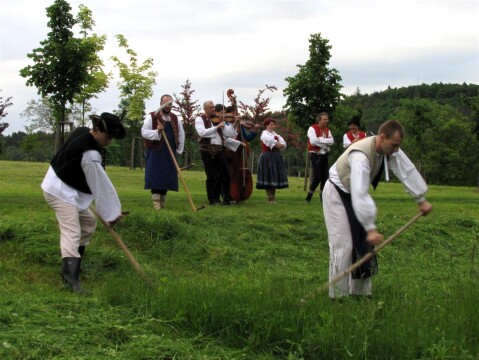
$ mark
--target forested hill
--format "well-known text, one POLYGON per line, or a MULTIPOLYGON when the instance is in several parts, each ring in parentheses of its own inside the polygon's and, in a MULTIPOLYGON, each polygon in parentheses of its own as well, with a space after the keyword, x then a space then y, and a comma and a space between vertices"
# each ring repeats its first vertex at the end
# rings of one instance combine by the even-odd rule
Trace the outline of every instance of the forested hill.
POLYGON ((340 123, 341 130, 347 129, 347 121, 353 114, 360 114, 363 129, 369 134, 376 133, 380 124, 389 119, 398 119, 406 129, 406 138, 403 148, 425 177, 429 183, 448 185, 463 185, 474 186, 478 184, 479 162, 479 85, 473 84, 436 84, 426 85, 426 84, 401 88, 389 88, 385 91, 366 94, 357 93, 353 95, 345 97, 338 108, 336 128, 340 123))

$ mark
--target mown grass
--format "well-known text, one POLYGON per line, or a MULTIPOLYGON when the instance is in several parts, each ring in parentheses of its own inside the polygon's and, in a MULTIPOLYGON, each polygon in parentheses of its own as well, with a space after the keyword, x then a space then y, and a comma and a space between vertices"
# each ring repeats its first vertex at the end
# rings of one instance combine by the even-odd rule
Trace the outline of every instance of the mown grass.
MULTIPOLYGON (((416 223, 379 254, 380 273, 373 281, 374 299, 366 301, 347 300, 341 303, 332 303, 324 292, 304 303, 299 300, 313 293, 327 281, 328 263, 328 243, 318 196, 311 205, 304 204, 303 179, 290 178, 290 189, 278 191, 278 205, 266 204, 264 192, 254 191, 252 198, 242 205, 227 207, 215 206, 193 213, 183 190, 168 195, 167 211, 154 212, 148 191, 143 190, 143 171, 109 167, 108 172, 119 193, 124 208, 132 211, 116 229, 150 278, 153 286, 147 286, 137 274, 109 234, 100 224, 94 240, 85 255, 82 282, 93 294, 88 297, 79 297, 61 289, 57 225, 53 213, 45 202, 39 187, 48 165, 34 163, 0 162, 0 358, 5 359, 305 359, 479 359, 478 271, 477 256, 479 214, 478 205, 479 193, 473 188, 431 186, 428 198, 434 205, 434 213, 416 223)), ((416 207, 398 183, 382 184, 374 195, 379 207, 378 225, 387 237, 415 215, 416 207)), ((205 202, 204 174, 201 170, 183 173, 197 208, 205 202)))

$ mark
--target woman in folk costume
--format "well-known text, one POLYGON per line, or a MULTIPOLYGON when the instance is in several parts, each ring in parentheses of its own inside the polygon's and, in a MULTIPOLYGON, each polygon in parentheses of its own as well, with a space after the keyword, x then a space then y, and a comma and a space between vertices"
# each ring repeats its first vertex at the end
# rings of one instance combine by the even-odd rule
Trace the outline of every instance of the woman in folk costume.
POLYGON ((348 123, 348 124, 350 131, 344 134, 343 139, 343 147, 346 148, 351 144, 357 141, 366 137, 367 136, 365 132, 361 131, 360 130, 360 120, 359 116, 353 116, 351 120, 348 123))
POLYGON ((285 163, 280 151, 286 149, 286 142, 281 136, 274 131, 276 127, 276 121, 271 118, 267 118, 264 122, 265 129, 261 135, 261 141, 262 153, 259 158, 258 167, 256 189, 265 189, 269 203, 274 204, 276 203, 275 193, 277 189, 288 188, 288 181, 285 163))

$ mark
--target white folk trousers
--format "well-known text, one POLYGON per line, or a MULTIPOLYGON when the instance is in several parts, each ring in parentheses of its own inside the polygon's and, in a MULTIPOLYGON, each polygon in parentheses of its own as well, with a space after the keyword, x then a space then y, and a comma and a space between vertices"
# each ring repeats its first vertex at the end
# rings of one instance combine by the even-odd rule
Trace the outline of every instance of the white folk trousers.
POLYGON ((60 246, 62 258, 69 257, 81 257, 78 251, 78 246, 85 246, 89 244, 97 226, 96 218, 90 210, 79 211, 75 205, 63 201, 56 197, 44 192, 44 198, 54 211, 57 219, 60 231, 60 246))
MULTIPOLYGON (((323 191, 323 212, 328 234, 330 252, 329 273, 329 282, 345 270, 351 265, 353 248, 353 243, 350 226, 345 208, 338 192, 334 185, 329 181, 327 181, 323 191)), ((329 295, 332 299, 350 295, 371 295, 372 289, 371 278, 361 279, 353 279, 350 275, 345 277, 329 288, 329 295)))

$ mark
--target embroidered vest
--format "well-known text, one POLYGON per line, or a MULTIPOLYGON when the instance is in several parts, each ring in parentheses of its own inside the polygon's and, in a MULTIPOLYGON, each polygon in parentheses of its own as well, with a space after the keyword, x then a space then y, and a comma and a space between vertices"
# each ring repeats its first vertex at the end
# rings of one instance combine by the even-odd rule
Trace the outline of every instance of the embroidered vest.
MULTIPOLYGON (((324 132, 323 129, 318 125, 320 124, 314 124, 310 126, 315 130, 315 132, 317 137, 329 137, 330 133, 328 128, 325 128, 324 132)), ((318 152, 322 149, 320 147, 312 145, 310 142, 310 141, 308 137, 308 151, 311 151, 318 152)))
MULTIPOLYGON (((170 112, 170 122, 172 126, 175 143, 176 147, 178 147, 179 140, 178 139, 178 117, 174 114, 170 112)), ((150 148, 161 148, 164 141, 163 136, 160 140, 144 140, 145 147, 150 148)), ((159 114, 155 114, 155 112, 151 112, 150 115, 152 119, 152 130, 157 130, 158 121, 163 124, 165 122, 159 114)))
MULTIPOLYGON (((207 114, 200 114, 200 116, 203 120, 205 128, 207 129, 212 127, 212 123, 210 119, 205 115, 207 114)), ((198 139, 198 143, 201 145, 210 145, 211 143, 211 138, 203 138, 199 137, 198 139)), ((224 140, 223 133, 221 128, 217 128, 217 131, 220 136, 222 144, 224 145, 224 140)))
POLYGON ((358 138, 355 138, 352 132, 350 131, 349 130, 346 134, 349 140, 352 142, 357 139, 362 139, 366 137, 366 133, 361 131, 358 132, 358 138))
POLYGON ((351 170, 350 165, 348 159, 349 153, 354 150, 360 151, 364 153, 367 157, 369 161, 371 170, 370 177, 370 183, 372 184, 374 182, 376 186, 379 179, 375 179, 381 175, 381 169, 378 174, 376 171, 378 168, 377 157, 375 148, 375 144, 376 136, 372 136, 365 139, 361 141, 353 143, 346 149, 336 162, 336 168, 340 179, 345 188, 350 192, 350 182, 351 170))

